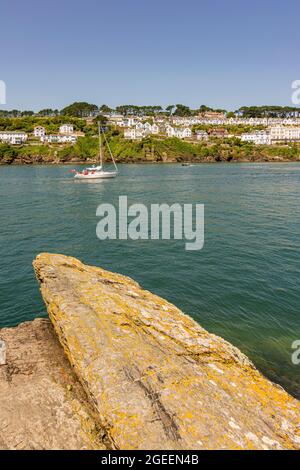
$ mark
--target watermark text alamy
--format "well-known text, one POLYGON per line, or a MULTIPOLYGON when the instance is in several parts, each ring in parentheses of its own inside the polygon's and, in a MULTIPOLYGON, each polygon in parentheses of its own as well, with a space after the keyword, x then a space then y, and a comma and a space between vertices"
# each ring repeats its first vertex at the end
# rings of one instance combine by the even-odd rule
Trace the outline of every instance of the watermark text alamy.
POLYGON ((119 197, 119 203, 117 207, 109 203, 103 203, 98 206, 96 214, 101 219, 97 224, 96 232, 97 236, 100 240, 114 239, 125 240, 129 239, 134 240, 185 240, 185 250, 201 250, 204 245, 204 204, 182 204, 176 203, 169 205, 165 203, 159 204, 155 203, 150 205, 150 209, 145 205, 139 202, 128 206, 128 200, 127 196, 123 195, 119 197))

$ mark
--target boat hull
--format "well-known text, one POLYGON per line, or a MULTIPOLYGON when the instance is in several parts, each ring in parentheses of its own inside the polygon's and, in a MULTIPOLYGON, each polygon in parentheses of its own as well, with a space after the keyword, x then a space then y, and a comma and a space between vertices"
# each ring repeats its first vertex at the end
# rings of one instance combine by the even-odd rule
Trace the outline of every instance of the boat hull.
POLYGON ((87 175, 80 173, 76 173, 74 177, 74 178, 82 180, 91 180, 102 179, 113 178, 117 176, 117 172, 109 172, 101 171, 103 172, 88 173, 87 175))

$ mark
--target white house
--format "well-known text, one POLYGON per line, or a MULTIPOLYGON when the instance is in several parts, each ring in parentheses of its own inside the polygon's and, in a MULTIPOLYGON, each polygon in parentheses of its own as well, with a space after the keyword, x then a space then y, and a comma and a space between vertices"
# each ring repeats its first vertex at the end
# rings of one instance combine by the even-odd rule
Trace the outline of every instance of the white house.
POLYGON ((175 136, 175 128, 172 128, 174 127, 168 125, 167 127, 166 125, 166 135, 169 137, 171 137, 175 136))
POLYGON ((196 130, 196 136, 197 140, 202 141, 207 141, 208 139, 208 133, 206 131, 202 130, 198 130, 197 132, 196 130))
POLYGON ((110 123, 120 125, 117 123, 122 122, 123 122, 123 115, 119 114, 108 115, 108 120, 110 123))
POLYGON ((126 127, 126 122, 122 119, 115 120, 111 119, 109 119, 108 122, 112 124, 115 124, 120 127, 126 127))
POLYGON ((253 143, 256 145, 270 145, 271 143, 271 138, 269 132, 263 131, 255 131, 257 132, 249 133, 245 133, 241 135, 241 141, 253 143))
POLYGON ((190 138, 192 137, 192 133, 191 129, 187 127, 182 129, 180 128, 174 128, 171 126, 167 126, 166 129, 166 133, 168 137, 176 137, 181 139, 190 138))
POLYGON ((77 139, 77 136, 73 134, 49 134, 51 135, 46 135, 40 138, 42 142, 55 143, 72 143, 72 144, 76 143, 77 139))
POLYGON ((58 135, 56 134, 48 134, 50 135, 45 135, 40 138, 41 142, 56 143, 58 143, 58 135))
POLYGON ((2 142, 9 143, 14 145, 18 145, 23 143, 27 141, 28 137, 28 136, 25 132, 17 131, 1 131, 0 134, 0 141, 2 142))
POLYGON ((152 134, 158 134, 160 129, 160 127, 156 124, 154 123, 151 127, 150 131, 151 131, 152 134))
POLYGON ((145 129, 150 131, 151 132, 152 127, 151 122, 150 124, 147 120, 147 122, 145 122, 143 126, 144 128, 145 129))
POLYGON ((34 131, 33 133, 35 137, 42 137, 46 135, 46 131, 44 127, 42 126, 36 126, 35 128, 34 126, 34 131))
POLYGON ((282 126, 273 126, 269 128, 271 141, 273 142, 280 141, 299 141, 300 139, 300 127, 282 126))
POLYGON ((187 127, 181 130, 180 131, 180 138, 191 138, 192 136, 192 132, 190 128, 187 127))
POLYGON ((146 129, 129 128, 124 130, 124 137, 125 139, 140 140, 146 137, 149 135, 149 131, 146 129))
POLYGON ((62 134, 72 134, 74 130, 74 126, 72 124, 66 123, 67 124, 62 124, 59 129, 59 133, 62 134))
POLYGON ((139 125, 140 128, 144 127, 143 126, 143 124, 135 118, 134 117, 130 117, 128 118, 124 118, 120 119, 120 118, 114 123, 120 127, 133 127, 139 125))
POLYGON ((132 127, 136 125, 138 121, 137 120, 136 118, 132 117, 131 117, 127 119, 128 125, 127 123, 128 127, 132 127))
POLYGON ((60 134, 58 136, 58 142, 61 143, 72 143, 72 144, 76 143, 77 139, 77 136, 73 134, 68 135, 64 135, 60 134))
POLYGON ((127 128, 124 131, 124 138, 127 139, 134 139, 137 131, 137 129, 133 129, 127 128))

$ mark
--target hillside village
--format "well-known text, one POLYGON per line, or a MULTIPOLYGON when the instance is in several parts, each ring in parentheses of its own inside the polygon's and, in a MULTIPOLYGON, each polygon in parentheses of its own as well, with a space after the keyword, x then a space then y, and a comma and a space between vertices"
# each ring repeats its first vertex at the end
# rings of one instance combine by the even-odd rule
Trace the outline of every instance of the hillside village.
MULTIPOLYGON (((101 119, 105 120, 106 126, 119 131, 126 140, 137 141, 145 139, 150 136, 155 136, 160 139, 175 138, 192 142, 202 141, 207 142, 216 138, 222 139, 227 138, 238 138, 243 142, 247 142, 257 145, 269 145, 281 143, 300 142, 300 117, 273 118, 267 117, 252 117, 248 118, 236 116, 227 117, 225 113, 219 112, 207 112, 194 116, 168 116, 159 114, 148 116, 131 115, 127 116, 121 114, 111 113, 101 115, 101 119), (250 129, 246 132, 240 131, 246 128, 250 129)), ((13 131, 9 130, 0 131, 0 142, 12 145, 25 145, 30 142, 37 142, 42 145, 55 144, 76 144, 78 137, 84 137, 86 133, 74 129, 74 125, 67 122, 59 126, 56 133, 47 134, 45 126, 36 125, 31 133, 20 130, 13 131)), ((92 123, 98 117, 85 117, 87 125, 92 123)))
POLYGON ((169 118, 161 117, 153 118, 152 121, 143 119, 136 117, 125 118, 121 116, 110 117, 108 122, 124 129, 124 138, 134 140, 143 139, 150 135, 159 135, 162 137, 176 137, 180 139, 206 141, 213 137, 222 138, 229 138, 236 137, 245 142, 250 142, 257 145, 269 145, 280 142, 300 142, 300 118, 246 118, 232 117, 228 118, 224 115, 219 113, 209 113, 207 115, 196 117, 173 117, 169 118), (230 133, 226 127, 238 126, 261 127, 266 128, 263 130, 255 130, 245 133, 230 133), (197 129, 197 126, 202 126, 209 127, 209 130, 197 129))

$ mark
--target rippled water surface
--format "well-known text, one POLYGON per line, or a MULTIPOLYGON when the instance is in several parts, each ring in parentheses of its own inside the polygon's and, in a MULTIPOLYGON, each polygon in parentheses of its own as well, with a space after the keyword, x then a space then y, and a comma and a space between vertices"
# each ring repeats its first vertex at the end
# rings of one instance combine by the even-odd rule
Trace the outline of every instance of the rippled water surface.
POLYGON ((31 265, 33 258, 41 251, 58 252, 78 257, 84 262, 129 275, 148 289, 166 298, 194 317, 203 327, 227 339, 248 354, 258 367, 273 380, 282 384, 291 392, 300 397, 299 386, 300 367, 291 363, 291 343, 300 337, 300 226, 299 211, 300 189, 300 164, 212 164, 184 167, 177 165, 122 165, 118 179, 109 181, 91 182, 74 181, 67 167, 0 167, 1 222, 0 326, 11 326, 46 314, 31 265), (128 203, 142 202, 147 205, 154 203, 205 203, 205 245, 202 251, 185 251, 183 241, 99 241, 96 236, 96 208, 102 201, 117 204, 119 195, 128 195, 128 203))

